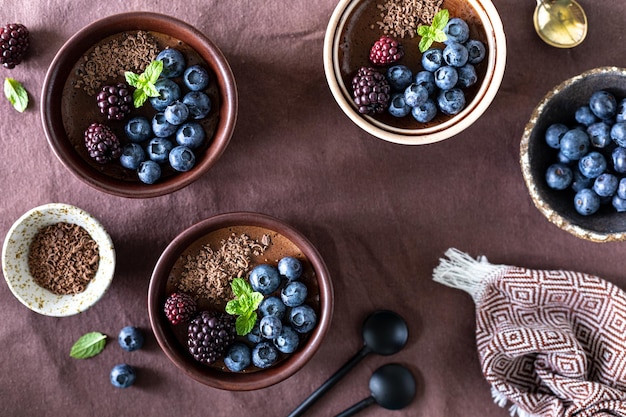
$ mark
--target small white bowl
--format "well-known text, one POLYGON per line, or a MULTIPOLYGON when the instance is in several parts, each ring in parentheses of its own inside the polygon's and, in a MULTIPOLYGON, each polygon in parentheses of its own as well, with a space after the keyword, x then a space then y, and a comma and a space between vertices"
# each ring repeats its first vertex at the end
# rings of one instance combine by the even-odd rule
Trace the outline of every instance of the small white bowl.
POLYGON ((84 311, 96 303, 108 289, 114 274, 116 257, 112 240, 100 222, 88 213, 81 209, 67 204, 53 203, 33 208, 20 217, 9 230, 4 241, 2 252, 2 268, 5 279, 14 296, 23 304, 33 311, 48 316, 61 317, 70 316, 84 311), (39 230, 46 226, 55 224, 61 222, 79 225, 98 243, 100 259, 98 269, 94 277, 82 293, 67 295, 57 295, 37 284, 30 273, 28 263, 28 254, 31 241, 39 230))

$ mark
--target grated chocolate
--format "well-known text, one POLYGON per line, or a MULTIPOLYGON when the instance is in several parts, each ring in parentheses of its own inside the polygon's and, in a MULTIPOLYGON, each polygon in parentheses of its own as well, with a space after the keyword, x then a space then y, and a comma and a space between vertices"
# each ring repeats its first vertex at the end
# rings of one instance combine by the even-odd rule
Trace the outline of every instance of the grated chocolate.
POLYGON ((392 36, 396 38, 404 38, 408 35, 412 38, 417 35, 417 28, 422 24, 430 25, 435 15, 440 9, 443 0, 388 0, 383 4, 378 4, 377 7, 380 11, 381 20, 376 22, 385 35, 392 36))

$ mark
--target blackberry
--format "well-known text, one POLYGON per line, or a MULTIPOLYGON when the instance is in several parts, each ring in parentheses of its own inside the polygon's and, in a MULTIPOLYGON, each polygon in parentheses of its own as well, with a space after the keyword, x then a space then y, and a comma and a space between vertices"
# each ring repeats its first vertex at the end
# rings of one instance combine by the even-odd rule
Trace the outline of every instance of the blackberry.
POLYGON ((108 126, 98 123, 92 123, 85 132, 84 135, 85 145, 90 156, 94 160, 99 163, 104 164, 114 159, 118 158, 121 154, 122 148, 118 138, 108 126))
POLYGON ((379 40, 374 43, 370 50, 369 59, 375 65, 387 65, 396 62, 404 56, 404 48, 397 40, 388 36, 382 36, 379 40))
POLYGON ((385 75, 370 67, 361 67, 352 80, 353 99, 358 108, 359 113, 364 114, 370 114, 381 113, 387 108, 390 98, 390 87, 385 77, 385 75))
POLYGON ((0 29, 0 62, 5 68, 10 69, 21 63, 29 47, 29 31, 24 25, 17 23, 9 23, 0 29))
POLYGON ((98 106, 102 114, 106 116, 108 120, 123 120, 131 111, 133 100, 132 94, 128 86, 124 83, 119 83, 115 85, 104 85, 96 97, 98 106))
POLYGON ((203 311, 190 322, 188 329, 188 349, 196 361, 209 365, 213 363, 224 356, 229 348, 235 341, 236 336, 235 317, 224 313, 209 311, 203 311))
POLYGON ((172 293, 165 302, 164 311, 171 324, 176 325, 190 320, 195 315, 197 308, 197 303, 189 294, 181 292, 176 293, 172 293))

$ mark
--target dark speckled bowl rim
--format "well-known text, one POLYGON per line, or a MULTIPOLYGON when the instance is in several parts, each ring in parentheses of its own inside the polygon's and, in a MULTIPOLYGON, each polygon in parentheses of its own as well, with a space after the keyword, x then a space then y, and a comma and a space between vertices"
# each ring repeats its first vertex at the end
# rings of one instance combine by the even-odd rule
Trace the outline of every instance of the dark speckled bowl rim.
POLYGON ((294 228, 282 221, 265 214, 249 212, 233 212, 213 216, 197 223, 179 234, 166 248, 158 260, 151 277, 148 292, 148 311, 151 325, 157 341, 168 358, 191 378, 203 384, 224 390, 237 391, 247 391, 261 389, 278 383, 290 377, 304 366, 318 350, 330 326, 333 314, 334 298, 332 282, 327 268, 320 254, 310 241, 294 228), (298 247, 310 262, 316 274, 319 288, 320 308, 318 316, 318 324, 309 337, 305 346, 276 366, 253 373, 238 373, 224 372, 207 367, 196 362, 180 345, 162 311, 167 281, 176 261, 190 244, 211 232, 234 226, 253 226, 265 228, 279 233, 298 247))
POLYGON ((232 71, 225 57, 218 47, 202 33, 188 24, 173 17, 150 12, 137 11, 112 15, 91 23, 72 36, 58 51, 46 74, 41 95, 41 116, 47 140, 55 155, 70 172, 85 183, 101 191, 114 195, 131 198, 144 198, 160 196, 176 191, 188 185, 206 173, 216 162, 226 149, 234 130, 238 111, 238 99, 236 85, 232 71), (81 56, 96 42, 109 36, 129 30, 146 30, 165 33, 183 41, 195 49, 216 75, 221 102, 219 122, 211 145, 193 169, 187 172, 178 174, 151 185, 135 182, 120 181, 97 171, 86 162, 73 148, 69 142, 62 121, 61 108, 62 92, 70 70, 81 56))

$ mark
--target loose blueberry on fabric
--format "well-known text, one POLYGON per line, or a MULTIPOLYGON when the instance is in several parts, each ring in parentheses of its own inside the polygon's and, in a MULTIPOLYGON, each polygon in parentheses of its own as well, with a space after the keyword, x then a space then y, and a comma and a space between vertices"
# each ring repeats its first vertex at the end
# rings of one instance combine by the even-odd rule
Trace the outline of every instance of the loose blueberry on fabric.
POLYGON ((132 326, 127 326, 122 328, 118 335, 118 342, 121 348, 127 351, 131 352, 142 348, 144 343, 144 336, 141 330, 136 327, 132 326))
POLYGON ((112 385, 118 388, 127 388, 134 384, 136 379, 136 375, 135 371, 133 367, 127 364, 118 364, 113 367, 110 373, 110 381, 112 385))

